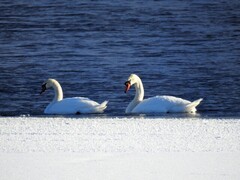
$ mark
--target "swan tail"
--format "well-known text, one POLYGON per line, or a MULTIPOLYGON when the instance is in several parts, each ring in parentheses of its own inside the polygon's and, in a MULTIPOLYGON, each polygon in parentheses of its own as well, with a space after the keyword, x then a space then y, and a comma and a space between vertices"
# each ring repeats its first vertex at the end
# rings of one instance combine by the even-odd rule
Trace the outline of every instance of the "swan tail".
POLYGON ((186 106, 186 110, 189 112, 196 112, 196 108, 200 103, 203 99, 201 98, 192 102, 186 106))
POLYGON ((108 101, 106 101, 102 102, 99 106, 98 104, 97 108, 99 111, 104 111, 107 107, 107 105, 108 101))

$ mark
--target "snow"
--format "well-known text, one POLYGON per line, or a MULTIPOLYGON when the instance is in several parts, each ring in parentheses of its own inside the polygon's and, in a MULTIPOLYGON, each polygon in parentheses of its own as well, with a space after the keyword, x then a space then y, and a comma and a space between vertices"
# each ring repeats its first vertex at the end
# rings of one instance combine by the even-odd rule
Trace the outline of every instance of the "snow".
POLYGON ((227 180, 236 180, 240 178, 240 119, 222 119, 190 118, 81 118, 77 115, 76 118, 64 117, 0 117, 0 170, 1 180, 30 179, 55 179, 59 180, 64 179, 84 179, 105 180, 136 179, 140 180, 161 179, 183 179, 206 180, 210 179, 227 180))

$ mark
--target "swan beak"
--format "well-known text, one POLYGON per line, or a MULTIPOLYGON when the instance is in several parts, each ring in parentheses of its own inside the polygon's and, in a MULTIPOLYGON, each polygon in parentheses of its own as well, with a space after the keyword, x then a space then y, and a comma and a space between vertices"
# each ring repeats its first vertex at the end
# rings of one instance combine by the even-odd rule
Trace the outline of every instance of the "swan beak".
POLYGON ((42 85, 42 88, 40 93, 41 95, 44 91, 45 93, 46 88, 47 90, 46 86, 46 83, 42 85))
POLYGON ((130 81, 126 81, 125 84, 125 92, 126 94, 129 89, 130 89, 131 85, 130 81))

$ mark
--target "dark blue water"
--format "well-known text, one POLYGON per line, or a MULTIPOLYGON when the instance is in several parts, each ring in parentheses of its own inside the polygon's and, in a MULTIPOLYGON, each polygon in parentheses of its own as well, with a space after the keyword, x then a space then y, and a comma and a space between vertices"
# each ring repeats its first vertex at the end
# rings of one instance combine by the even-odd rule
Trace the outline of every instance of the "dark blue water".
POLYGON ((165 0, 157 1, 151 1, 139 0, 114 2, 110 0, 94 1, 75 1, 59 0, 40 1, 20 0, 7 1, 1 0, 0 6, 0 115, 12 116, 25 114, 36 115, 42 115, 44 109, 53 97, 53 90, 49 90, 44 94, 40 96, 41 84, 48 78, 55 78, 61 83, 64 93, 64 97, 83 96, 99 102, 110 100, 105 116, 123 116, 125 108, 134 96, 134 90, 131 90, 127 96, 124 92, 124 83, 132 72, 141 76, 145 89, 145 97, 160 95, 172 95, 191 100, 205 98, 198 108, 199 116, 212 116, 221 117, 225 116, 240 117, 240 10, 240 1, 229 0, 208 1, 202 0, 174 1, 165 0))

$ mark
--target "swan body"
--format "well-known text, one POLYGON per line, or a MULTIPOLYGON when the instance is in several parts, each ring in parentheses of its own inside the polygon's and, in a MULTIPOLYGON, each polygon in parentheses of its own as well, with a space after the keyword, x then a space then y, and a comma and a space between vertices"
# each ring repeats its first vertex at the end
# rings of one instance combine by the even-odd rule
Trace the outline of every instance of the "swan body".
POLYGON ((131 74, 133 75, 130 75, 127 82, 125 82, 125 86, 126 86, 125 92, 127 92, 133 84, 135 86, 136 92, 135 96, 131 103, 127 107, 125 112, 128 113, 161 113, 176 112, 180 112, 195 113, 196 111, 196 107, 202 100, 203 99, 199 99, 195 101, 191 102, 187 100, 180 98, 172 96, 157 96, 146 99, 142 99, 144 98, 144 90, 143 85, 141 79, 135 74, 131 74))
POLYGON ((54 79, 49 79, 43 83, 42 88, 41 94, 47 89, 53 87, 55 91, 55 95, 51 103, 45 108, 44 113, 47 114, 72 114, 91 113, 101 113, 107 108, 106 104, 107 106, 108 101, 105 101, 101 104, 87 98, 83 97, 63 98, 63 94, 62 89, 59 83, 54 79))

